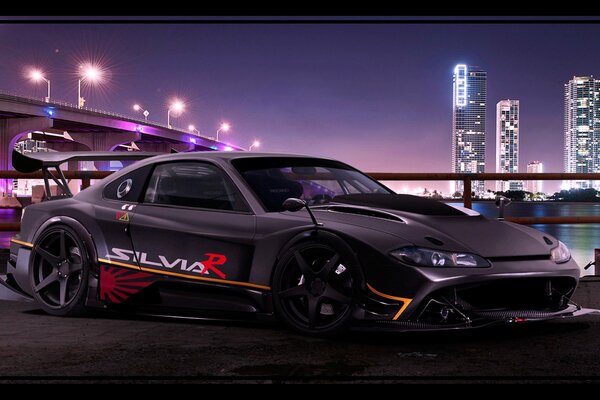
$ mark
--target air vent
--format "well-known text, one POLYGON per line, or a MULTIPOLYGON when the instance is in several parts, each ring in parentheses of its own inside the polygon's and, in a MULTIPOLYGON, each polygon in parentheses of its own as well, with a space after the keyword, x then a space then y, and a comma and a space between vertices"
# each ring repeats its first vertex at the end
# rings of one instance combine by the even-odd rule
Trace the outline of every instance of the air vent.
POLYGON ((553 241, 548 238, 549 237, 544 236, 543 238, 546 243, 546 244, 551 245, 553 244, 553 241))
POLYGON ((445 243, 440 240, 433 237, 427 236, 423 237, 430 242, 438 246, 441 246, 445 243))
POLYGON ((391 220, 404 223, 404 221, 399 217, 391 213, 386 212, 364 207, 338 206, 327 206, 327 210, 331 212, 335 212, 362 215, 377 218, 391 220))

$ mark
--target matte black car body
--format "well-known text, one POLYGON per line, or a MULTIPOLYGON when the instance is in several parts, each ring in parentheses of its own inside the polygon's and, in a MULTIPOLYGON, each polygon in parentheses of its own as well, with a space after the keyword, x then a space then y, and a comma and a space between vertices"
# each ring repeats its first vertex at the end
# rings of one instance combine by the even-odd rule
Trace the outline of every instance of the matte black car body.
MULTIPOLYGON (((534 229, 465 212, 431 200, 385 193, 340 196, 327 203, 310 207, 320 226, 315 226, 306 210, 269 212, 233 163, 249 165, 273 158, 293 160, 314 159, 295 155, 220 152, 166 154, 146 159, 127 167, 74 196, 29 206, 24 212, 21 233, 12 240, 10 260, 4 284, 30 297, 46 275, 43 271, 32 273, 34 255, 55 226, 61 227, 79 253, 73 256, 89 270, 76 279, 86 279, 84 302, 86 307, 125 309, 158 314, 268 319, 281 318, 282 308, 274 303, 278 296, 273 290, 277 267, 303 243, 323 244, 336 250, 347 268, 352 269, 352 298, 348 312, 352 328, 401 330, 468 328, 493 323, 548 319, 575 315, 584 311, 570 302, 581 271, 573 259, 558 265, 549 254, 559 243, 557 239, 534 229), (152 172, 160 164, 186 161, 203 162, 221 171, 237 193, 236 210, 219 210, 180 206, 146 204, 142 199, 152 172), (389 255, 394 249, 414 247, 478 254, 490 264, 486 267, 421 267, 405 263, 389 255)), ((327 284, 315 279, 307 290, 315 296, 327 289, 327 284)), ((317 318, 325 318, 330 309, 319 305, 317 318)), ((58 265, 51 272, 69 274, 58 265)), ((310 320, 304 333, 320 333, 310 331, 310 320)), ((64 300, 79 295, 66 293, 64 300)))

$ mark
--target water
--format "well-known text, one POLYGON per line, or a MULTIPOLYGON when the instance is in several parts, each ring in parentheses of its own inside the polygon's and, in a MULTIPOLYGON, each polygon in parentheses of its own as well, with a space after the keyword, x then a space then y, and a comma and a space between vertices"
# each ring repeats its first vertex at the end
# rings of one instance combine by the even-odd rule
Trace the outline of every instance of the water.
MULTIPOLYGON (((583 267, 594 259, 594 248, 600 248, 600 224, 577 224, 543 225, 530 225, 531 227, 547 233, 554 236, 565 243, 571 251, 573 257, 582 270, 582 275, 594 275, 594 266, 584 271, 583 267)), ((505 217, 514 216, 542 217, 557 216, 600 216, 600 203, 551 203, 523 202, 510 204, 505 210, 505 217)), ((494 218, 499 214, 494 202, 473 202, 473 209, 487 217, 494 218)), ((450 203, 453 204, 462 205, 462 203, 450 203)))
MULTIPOLYGON (((594 274, 594 266, 584 272, 583 267, 594 259, 594 248, 600 248, 600 224, 564 224, 562 225, 532 225, 531 227, 540 230, 556 237, 567 245, 571 251, 573 257, 582 270, 582 275, 589 275, 594 274)), ((512 203, 505 210, 505 216, 531 216, 535 217, 558 216, 600 216, 600 203, 549 203, 526 202, 522 203, 512 203)), ((475 210, 488 217, 493 218, 497 217, 497 208, 493 202, 474 202, 472 206, 475 210)), ((18 222, 22 211, 13 209, 0 209, 0 222, 18 222)), ((10 244, 10 238, 17 232, 0 232, 0 248, 8 248, 10 244)), ((462 203, 450 203, 453 204, 462 205, 462 203)))

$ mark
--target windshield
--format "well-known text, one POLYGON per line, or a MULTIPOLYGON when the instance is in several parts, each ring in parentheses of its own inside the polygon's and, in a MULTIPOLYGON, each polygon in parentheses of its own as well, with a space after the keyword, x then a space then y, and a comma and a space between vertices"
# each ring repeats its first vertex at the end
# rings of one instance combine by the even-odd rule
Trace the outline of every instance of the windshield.
POLYGON ((340 162, 335 161, 306 158, 288 158, 270 157, 268 158, 246 158, 233 160, 232 163, 261 201, 268 211, 283 211, 282 204, 288 198, 299 198, 304 200, 310 205, 326 204, 339 195, 376 193, 383 194, 394 193, 381 184, 360 172, 340 162))

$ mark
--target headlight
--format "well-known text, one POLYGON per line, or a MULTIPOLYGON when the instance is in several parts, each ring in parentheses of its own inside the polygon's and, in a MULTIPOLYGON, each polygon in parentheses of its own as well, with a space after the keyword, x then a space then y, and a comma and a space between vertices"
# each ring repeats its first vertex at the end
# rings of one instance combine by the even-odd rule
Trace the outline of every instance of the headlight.
POLYGON ((558 240, 558 246, 552 249, 551 252, 551 259, 556 263, 564 263, 570 260, 571 256, 570 252, 566 245, 562 242, 558 240))
POLYGON ((433 267, 490 267, 489 262, 477 255, 468 253, 456 252, 448 252, 425 248, 417 247, 404 247, 389 253, 394 257, 399 260, 406 263, 418 266, 433 267))

